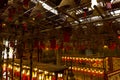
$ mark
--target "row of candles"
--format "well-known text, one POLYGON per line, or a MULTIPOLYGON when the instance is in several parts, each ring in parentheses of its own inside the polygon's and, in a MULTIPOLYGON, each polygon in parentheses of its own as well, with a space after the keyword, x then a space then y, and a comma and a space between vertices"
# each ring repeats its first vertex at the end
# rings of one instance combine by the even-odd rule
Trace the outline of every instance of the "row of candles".
POLYGON ((72 57, 66 56, 62 56, 62 61, 66 61, 79 62, 97 62, 95 63, 103 62, 103 59, 97 58, 87 58, 81 57, 83 58, 79 57, 72 57))
POLYGON ((97 76, 103 76, 104 74, 104 70, 100 70, 91 68, 86 68, 84 67, 82 68, 74 66, 73 67, 69 67, 69 70, 73 69, 71 70, 74 72, 82 73, 83 74, 84 73, 85 74, 97 76))
MULTIPOLYGON (((11 64, 8 65, 8 68, 6 64, 3 64, 3 73, 6 72, 10 72, 8 73, 12 74, 12 68, 13 70, 14 77, 20 77, 20 67, 16 65, 18 65, 17 63, 13 68, 11 64)), ((34 68, 32 74, 32 80, 43 80, 45 78, 45 74, 46 75, 50 72, 40 70, 36 68, 34 68)), ((27 66, 23 66, 22 75, 22 80, 30 80, 30 70, 28 69, 31 69, 27 66)), ((52 76, 49 76, 49 80, 51 80, 52 76)), ((50 74, 54 76, 55 74, 56 73, 52 73, 50 74)), ((61 75, 57 77, 63 77, 61 75)), ((47 78, 46 77, 46 79, 47 79, 47 78)))

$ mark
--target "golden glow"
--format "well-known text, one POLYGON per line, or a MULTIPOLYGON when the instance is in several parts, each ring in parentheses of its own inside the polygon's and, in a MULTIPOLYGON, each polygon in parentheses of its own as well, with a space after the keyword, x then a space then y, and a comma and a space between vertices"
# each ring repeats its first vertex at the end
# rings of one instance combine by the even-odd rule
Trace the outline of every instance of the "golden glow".
POLYGON ((33 72, 32 75, 33 77, 37 77, 37 72, 33 72))
POLYGON ((58 77, 63 77, 63 74, 58 74, 58 77))
POLYGON ((23 69, 22 74, 25 74, 25 70, 24 71, 23 69))
POLYGON ((28 77, 30 75, 30 71, 28 69, 27 73, 28 77))
POLYGON ((49 49, 50 48, 46 47, 45 50, 48 51, 49 49))
POLYGON ((16 67, 17 72, 21 71, 19 70, 21 69, 16 67))
POLYGON ((46 71, 43 73, 48 74, 48 72, 46 71))
POLYGON ((12 64, 11 66, 9 63, 8 68, 12 69, 12 64))
POLYGON ((3 22, 2 27, 5 27, 7 25, 4 23, 3 22))
POLYGON ((3 67, 6 67, 6 64, 3 64, 3 67))
POLYGON ((107 44, 106 46, 105 44, 103 48, 108 48, 107 44))
POLYGON ((33 22, 35 19, 36 18, 32 18, 33 22))
POLYGON ((41 70, 39 70, 39 72, 44 72, 41 70))
POLYGON ((33 69, 36 71, 39 69, 35 68, 33 69))

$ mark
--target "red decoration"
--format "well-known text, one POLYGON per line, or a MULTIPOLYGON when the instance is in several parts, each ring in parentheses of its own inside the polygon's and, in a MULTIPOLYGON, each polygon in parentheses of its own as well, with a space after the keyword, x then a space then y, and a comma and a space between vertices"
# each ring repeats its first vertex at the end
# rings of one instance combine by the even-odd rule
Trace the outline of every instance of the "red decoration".
POLYGON ((22 80, 28 80, 28 76, 25 74, 22 75, 22 80))
POLYGON ((33 79, 31 80, 37 80, 37 77, 33 77, 33 79))
POLYGON ((20 76, 20 72, 16 71, 14 72, 14 76, 19 77, 20 76))
POLYGON ((84 18, 86 18, 88 9, 86 6, 84 9, 83 7, 84 14, 84 18))
POLYGON ((118 39, 120 39, 120 35, 119 34, 118 39))
POLYGON ((84 14, 84 18, 86 18, 87 14, 85 10, 84 14))
POLYGON ((15 45, 14 41, 10 41, 10 47, 14 47, 15 45))
POLYGON ((112 43, 109 45, 109 49, 114 50, 115 50, 116 46, 116 43, 112 43))
POLYGON ((56 39, 52 39, 51 41, 50 39, 50 47, 51 49, 55 49, 56 47, 56 39))
POLYGON ((65 50, 71 50, 73 48, 71 46, 67 45, 65 46, 65 50))
POLYGON ((27 9, 29 8, 29 4, 30 0, 23 0, 23 6, 26 10, 27 9))
POLYGON ((34 48, 39 48, 39 42, 40 41, 36 40, 34 42, 34 48))
POLYGON ((63 49, 64 48, 63 41, 60 45, 59 49, 63 49))
POLYGON ((23 25, 24 31, 27 31, 27 23, 24 22, 23 25))
POLYGON ((56 45, 56 49, 57 51, 59 47, 57 43, 56 45))
POLYGON ((41 42, 40 40, 40 47, 41 49, 45 49, 45 45, 42 40, 41 42))
POLYGON ((107 9, 111 9, 112 7, 112 6, 111 2, 106 2, 106 5, 107 9))
POLYGON ((65 34, 63 36, 64 38, 64 42, 69 42, 70 40, 70 33, 66 32, 62 33, 65 34))
POLYGON ((37 13, 35 18, 38 19, 43 15, 41 13, 37 13))
POLYGON ((15 16, 16 10, 14 7, 10 7, 8 10, 8 20, 10 21, 14 20, 13 19, 14 14, 15 16))

